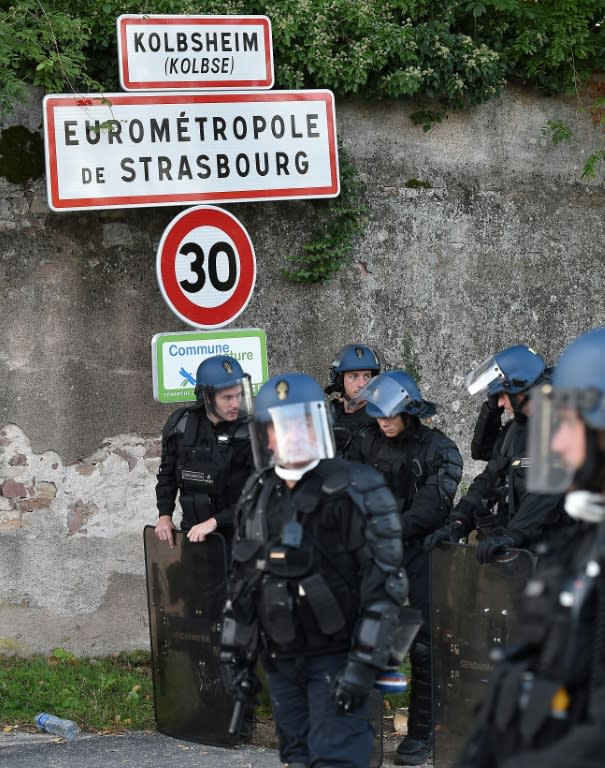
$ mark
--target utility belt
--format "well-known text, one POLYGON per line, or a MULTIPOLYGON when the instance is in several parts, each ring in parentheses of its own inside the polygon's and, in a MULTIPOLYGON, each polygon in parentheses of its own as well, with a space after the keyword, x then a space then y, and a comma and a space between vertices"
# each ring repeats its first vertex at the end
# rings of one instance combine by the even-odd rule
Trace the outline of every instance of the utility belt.
POLYGON ((341 605, 324 575, 313 570, 315 558, 311 546, 295 548, 278 544, 264 549, 261 543, 247 540, 238 542, 233 551, 233 560, 247 564, 248 582, 259 579, 257 597, 258 610, 264 635, 268 640, 270 646, 284 647, 294 644, 302 634, 311 645, 342 634, 346 637, 350 633, 351 616, 348 621, 341 605))
POLYGON ((339 604, 324 577, 317 572, 303 578, 293 581, 268 574, 263 578, 260 588, 260 612, 263 631, 276 646, 289 646, 297 640, 299 621, 306 635, 317 635, 316 625, 321 636, 330 638, 346 628, 347 622, 339 604))

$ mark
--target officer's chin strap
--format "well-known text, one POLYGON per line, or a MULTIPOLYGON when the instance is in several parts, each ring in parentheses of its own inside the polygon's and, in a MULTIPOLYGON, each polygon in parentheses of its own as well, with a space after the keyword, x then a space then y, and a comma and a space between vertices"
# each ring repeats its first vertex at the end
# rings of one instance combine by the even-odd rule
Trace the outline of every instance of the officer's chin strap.
POLYGON ((605 522, 605 495, 584 490, 576 490, 568 493, 565 498, 565 511, 574 519, 596 524, 605 522))
POLYGON ((527 395, 523 394, 509 394, 509 398, 513 411, 515 420, 521 423, 525 423, 527 420, 527 416, 524 412, 523 409, 527 401, 527 395))
POLYGON ((319 460, 315 460, 303 466, 294 469, 283 467, 277 464, 274 468, 276 475, 282 479, 288 481, 288 480, 297 482, 308 472, 313 469, 319 464, 319 460))

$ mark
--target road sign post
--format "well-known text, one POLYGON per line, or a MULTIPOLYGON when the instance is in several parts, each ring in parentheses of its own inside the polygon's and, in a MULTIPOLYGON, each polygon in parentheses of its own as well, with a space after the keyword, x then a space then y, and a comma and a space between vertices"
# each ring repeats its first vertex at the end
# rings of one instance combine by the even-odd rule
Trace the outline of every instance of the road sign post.
POLYGON ((201 328, 219 328, 231 322, 245 309, 253 291, 256 275, 256 265, 254 249, 247 231, 233 215, 223 209, 212 206, 199 206, 184 211, 173 220, 163 233, 157 252, 156 269, 160 290, 170 309, 187 324, 201 328))

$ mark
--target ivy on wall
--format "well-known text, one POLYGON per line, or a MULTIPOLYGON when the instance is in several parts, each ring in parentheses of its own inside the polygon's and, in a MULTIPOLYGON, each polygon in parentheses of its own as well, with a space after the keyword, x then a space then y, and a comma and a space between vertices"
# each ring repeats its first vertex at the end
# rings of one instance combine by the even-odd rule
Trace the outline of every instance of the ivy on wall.
POLYGON ((344 148, 339 143, 340 196, 329 200, 313 202, 317 219, 309 240, 297 255, 286 255, 286 260, 291 263, 292 268, 283 268, 281 273, 294 282, 308 284, 326 281, 335 275, 342 266, 350 262, 350 256, 355 239, 363 233, 366 209, 361 200, 362 186, 355 167, 350 161, 344 148))

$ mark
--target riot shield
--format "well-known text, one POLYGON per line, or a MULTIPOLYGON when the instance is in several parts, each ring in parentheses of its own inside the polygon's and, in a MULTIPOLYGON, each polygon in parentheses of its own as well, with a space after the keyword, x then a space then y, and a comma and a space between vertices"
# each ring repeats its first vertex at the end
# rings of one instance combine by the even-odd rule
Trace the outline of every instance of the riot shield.
POLYGON ((232 746, 234 741, 227 733, 234 702, 224 688, 219 663, 222 612, 226 596, 226 542, 220 534, 213 533, 202 543, 190 543, 183 532, 176 531, 174 548, 156 538, 153 525, 144 528, 144 540, 156 724, 160 732, 176 738, 217 746, 232 746))
POLYGON ((493 563, 481 565, 476 561, 476 546, 444 544, 433 551, 431 571, 433 694, 435 730, 434 768, 449 768, 457 758, 469 735, 477 705, 484 697, 493 663, 489 654, 494 648, 511 646, 520 639, 520 605, 524 588, 535 569, 535 557, 526 550, 509 550, 493 563))
POLYGON ((373 746, 369 768, 381 768, 383 761, 384 729, 384 694, 377 690, 372 690, 370 694, 371 719, 374 732, 373 746))

